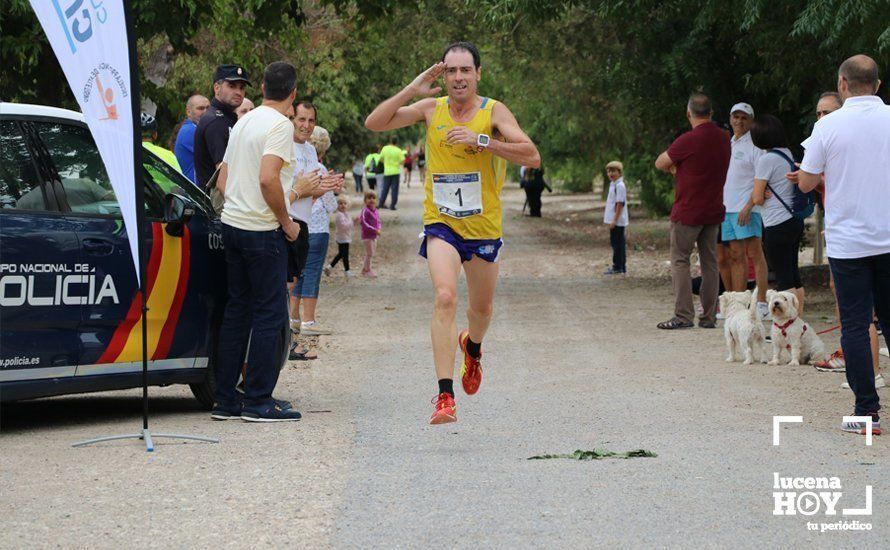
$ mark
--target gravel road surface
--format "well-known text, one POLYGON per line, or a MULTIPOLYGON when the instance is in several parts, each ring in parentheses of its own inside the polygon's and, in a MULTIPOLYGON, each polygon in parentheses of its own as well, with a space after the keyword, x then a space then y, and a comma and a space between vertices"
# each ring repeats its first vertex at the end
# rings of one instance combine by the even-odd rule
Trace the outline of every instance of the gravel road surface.
MULTIPOLYGON (((151 388, 152 431, 219 436, 219 445, 157 439, 155 453, 147 454, 137 441, 121 441, 72 450, 69 443, 95 436, 137 431, 141 425, 140 390, 54 398, 3 406, 0 418, 0 539, 1 547, 280 547, 303 548, 434 547, 637 548, 890 547, 890 456, 885 435, 868 448, 861 437, 839 431, 841 416, 852 412, 852 394, 838 388, 844 377, 802 367, 726 364, 722 330, 658 331, 654 324, 670 317, 672 300, 666 276, 604 279, 609 243, 556 239, 560 217, 522 218, 522 196, 516 188, 506 190, 506 236, 493 324, 485 343, 485 380, 477 396, 457 395, 459 423, 434 427, 427 424, 436 388, 428 335, 432 294, 425 263, 418 255, 422 192, 416 186, 402 190, 398 212, 384 211, 378 280, 345 279, 340 269, 323 282, 319 318, 337 332, 319 340, 319 360, 286 365, 276 394, 293 401, 304 414, 302 422, 268 425, 211 421, 185 387, 151 388), (837 477, 842 485, 837 515, 773 516, 774 472, 783 477, 837 477), (619 452, 644 448, 658 457, 599 461, 527 460, 530 456, 598 448, 619 452), (803 415, 804 423, 784 426, 780 447, 772 446, 772 415, 803 415), (854 520, 871 525, 871 531, 820 532, 822 525, 854 520), (867 484, 872 486, 872 516, 842 516, 841 508, 863 508, 867 484)), ((581 197, 545 197, 545 212, 578 207, 581 197)), ((361 245, 353 245, 352 263, 360 267, 361 245)), ((817 330, 829 326, 814 313, 817 330)))

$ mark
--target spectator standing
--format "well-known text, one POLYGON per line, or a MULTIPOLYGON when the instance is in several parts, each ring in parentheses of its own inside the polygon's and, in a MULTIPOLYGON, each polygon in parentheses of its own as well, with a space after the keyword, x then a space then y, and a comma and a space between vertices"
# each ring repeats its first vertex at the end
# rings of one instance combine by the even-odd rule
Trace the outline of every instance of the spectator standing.
MULTIPOLYGON (((287 317, 286 299, 283 293, 286 270, 286 241, 296 240, 299 228, 287 215, 285 195, 293 183, 293 127, 285 115, 296 95, 296 72, 293 66, 282 62, 275 62, 266 67, 263 77, 264 102, 261 107, 248 114, 234 131, 221 162, 219 178, 226 202, 221 217, 227 267, 228 297, 220 333, 215 371, 217 385, 216 400, 211 416, 215 420, 240 419, 259 422, 300 420, 301 415, 286 403, 271 397, 279 375, 278 352, 287 317), (251 341, 242 403, 235 389, 249 337, 251 341)), ((303 183, 295 192, 307 193, 312 189, 303 183)))
POLYGON ((310 236, 309 223, 312 216, 313 200, 334 189, 333 179, 321 176, 321 166, 318 161, 317 151, 309 141, 316 126, 317 110, 313 104, 307 101, 302 101, 297 104, 293 121, 293 143, 295 162, 295 173, 298 178, 309 178, 317 183, 309 194, 289 195, 288 215, 301 227, 300 236, 289 249, 287 283, 290 300, 290 324, 292 332, 301 333, 301 324, 299 302, 294 293, 297 282, 302 276, 307 264, 310 247, 310 236))
POLYGON ((356 221, 360 223, 361 231, 361 237, 363 242, 365 253, 362 272, 362 276, 376 279, 377 275, 372 268, 372 261, 376 251, 378 238, 381 233, 382 226, 377 207, 377 197, 375 191, 369 190, 364 193, 364 207, 356 221))
POLYGON ((352 169, 352 172, 355 183, 355 189, 356 193, 362 193, 363 189, 363 184, 364 164, 361 159, 356 159, 352 169))
MULTIPOLYGON (((817 121, 842 107, 843 101, 839 93, 835 91, 826 91, 821 94, 816 106, 816 113, 817 121)), ((839 347, 827 359, 814 363, 814 367, 819 371, 844 373, 846 369, 846 365, 843 350, 839 347)), ((879 340, 876 328, 873 323, 869 328, 869 336, 874 368, 876 376, 880 374, 879 359, 879 340)), ((833 277, 829 270, 829 285, 835 297, 836 317, 840 324, 840 314, 837 302, 833 277)), ((816 189, 820 196, 824 213, 824 180, 816 189)), ((797 184, 799 172, 795 171, 785 175, 792 183, 797 184)), ((883 377, 876 378, 876 387, 886 387, 883 377)), ((849 389, 849 385, 844 383, 845 389, 849 389)))
POLYGON ((776 289, 780 291, 791 291, 799 298, 798 313, 803 314, 805 297, 798 266, 799 252, 804 229, 804 220, 793 213, 794 186, 785 176, 788 172, 796 169, 783 125, 778 118, 768 114, 756 118, 750 132, 754 146, 766 152, 757 159, 755 167, 754 189, 748 203, 737 216, 740 226, 748 222, 755 206, 762 205, 762 216, 764 227, 764 245, 769 263, 776 276, 776 289), (772 196, 766 198, 767 189, 772 196))
POLYGON ((544 169, 543 166, 539 168, 533 168, 521 167, 521 185, 525 192, 530 212, 530 217, 541 217, 541 211, 542 205, 541 196, 547 185, 544 179, 544 169))
POLYGON ((623 164, 618 160, 609 162, 606 166, 607 176, 610 181, 604 216, 604 223, 610 226, 610 242, 613 252, 612 266, 604 273, 605 275, 626 274, 626 238, 625 231, 629 221, 627 205, 627 192, 623 177, 623 164))
MULTIPOLYGON (((880 365, 879 338, 877 327, 877 321, 869 327, 869 336, 876 382, 876 388, 882 388, 887 387, 885 378, 881 375, 880 365)), ((825 92, 820 95, 816 108, 818 120, 843 106, 843 100, 838 92, 825 92)), ((844 356, 842 348, 837 348, 826 360, 815 363, 814 367, 818 370, 825 372, 845 372, 846 368, 844 356)), ((835 298, 836 316, 840 324, 840 317, 833 278, 829 270, 829 284, 835 298)), ((823 182, 816 189, 822 199, 822 203, 824 206, 824 177, 823 182)), ((850 389, 849 383, 845 382, 840 386, 845 389, 850 389)), ((797 179, 792 177, 792 181, 796 183, 797 179)), ((787 176, 795 176, 796 172, 787 176)))
MULTIPOLYGON (((364 169, 365 167, 365 173, 370 190, 375 190, 378 182, 377 177, 377 171, 379 159, 379 145, 376 150, 368 154, 365 158, 364 169)), ((380 182, 382 185, 382 176, 380 182)))
POLYGON ((177 133, 173 149, 177 160, 181 168, 182 173, 195 183, 194 141, 198 122, 210 106, 210 101, 202 95, 196 93, 188 99, 186 105, 186 117, 177 133))
POLYGON ((405 151, 397 146, 397 138, 393 137, 388 145, 386 145, 381 149, 380 154, 384 168, 383 172, 384 176, 379 199, 379 208, 386 208, 386 201, 391 191, 391 196, 390 209, 395 211, 398 199, 399 181, 405 157, 405 151))
MULTIPOLYGON (((887 214, 887 191, 890 187, 890 109, 876 94, 880 84, 877 63, 867 55, 856 55, 844 61, 839 68, 838 89, 844 102, 843 107, 818 121, 805 145, 806 151, 798 176, 800 189, 806 193, 818 187, 824 172, 825 184, 826 244, 841 320, 841 344, 846 358, 846 378, 855 396, 854 416, 871 416, 873 434, 880 434, 879 403, 872 355, 869 350, 869 328, 876 313, 882 327, 890 327, 890 218, 887 214)), ((848 421, 841 424, 843 431, 866 434, 867 423, 859 421, 848 421)))
MULTIPOLYGON (((309 235, 309 249, 303 272, 297 281, 293 294, 296 301, 296 310, 301 320, 300 333, 307 336, 314 336, 331 334, 332 330, 319 324, 316 320, 316 313, 321 276, 328 248, 330 216, 337 208, 336 198, 333 191, 327 191, 313 203, 308 227, 309 235), (300 314, 300 304, 302 303, 302 313, 300 314)), ((328 131, 320 126, 315 126, 308 142, 316 149, 321 174, 327 178, 333 177, 321 162, 331 143, 328 131)))
POLYGON ((748 256, 752 259, 755 269, 755 276, 757 283, 757 313, 762 321, 769 317, 769 309, 765 301, 766 292, 768 284, 768 269, 762 247, 763 223, 759 205, 754 205, 743 225, 739 220, 739 214, 749 203, 754 187, 755 165, 764 152, 754 145, 751 138, 750 127, 754 118, 754 109, 748 103, 736 103, 730 111, 730 123, 734 133, 730 139, 731 153, 729 168, 725 176, 725 183, 723 191, 723 200, 726 212, 721 228, 721 239, 728 244, 730 273, 731 279, 728 289, 732 291, 745 291, 747 279, 748 256))
POLYGON ((215 171, 220 165, 226 150, 231 130, 237 120, 236 110, 243 102, 246 87, 250 85, 246 71, 239 65, 219 65, 214 74, 214 97, 205 113, 200 119, 195 131, 194 144, 195 183, 203 189, 215 171))
POLYGON ((157 123, 155 118, 151 115, 147 113, 141 113, 142 140, 142 144, 145 149, 153 153, 166 163, 181 173, 182 171, 178 162, 173 152, 156 144, 157 138, 157 123))
POLYGON ((421 185, 425 185, 426 165, 426 161, 425 148, 423 143, 421 143, 417 150, 416 161, 417 166, 418 170, 419 178, 421 185))
POLYGON ((412 152, 407 149, 404 152, 404 162, 405 176, 404 178, 407 188, 410 188, 411 177, 414 161, 412 152))
POLYGON ((342 260, 346 276, 350 277, 353 275, 350 270, 349 257, 349 252, 351 241, 351 237, 354 223, 348 212, 349 200, 345 194, 341 194, 337 199, 337 210, 335 214, 335 238, 338 248, 338 253, 324 269, 325 274, 329 275, 338 262, 342 260))
POLYGON ((255 107, 254 103, 250 99, 245 97, 242 102, 240 106, 235 110, 237 119, 241 118, 246 114, 254 109, 255 107))
POLYGON ((702 280, 700 295, 703 311, 698 325, 703 328, 715 328, 715 317, 719 283, 719 274, 716 258, 716 246, 719 227, 724 217, 723 188, 730 159, 730 144, 724 131, 712 122, 712 107, 709 99, 705 94, 695 93, 688 101, 686 115, 692 129, 676 139, 669 148, 658 157, 655 164, 658 169, 673 173, 675 177, 675 199, 671 213, 671 251, 672 281, 675 298, 675 312, 673 318, 657 325, 662 329, 689 328, 693 326, 694 312, 691 283, 690 258, 693 247, 697 245, 701 262, 702 280))

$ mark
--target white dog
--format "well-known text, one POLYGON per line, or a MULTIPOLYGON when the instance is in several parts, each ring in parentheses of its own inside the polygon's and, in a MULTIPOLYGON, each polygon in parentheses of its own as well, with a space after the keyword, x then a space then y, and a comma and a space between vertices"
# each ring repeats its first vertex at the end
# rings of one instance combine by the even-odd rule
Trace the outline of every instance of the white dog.
POLYGON ((789 364, 794 366, 805 363, 821 360, 825 358, 825 348, 823 343, 811 326, 798 316, 798 298, 794 293, 787 291, 777 292, 770 290, 767 294, 767 300, 773 319, 771 334, 773 346, 773 356, 770 365, 777 365, 790 357, 789 364))
POLYGON ((765 332, 762 324, 756 317, 756 295, 749 290, 742 292, 725 292, 719 297, 720 310, 725 315, 724 334, 728 351, 726 362, 733 362, 738 360, 738 350, 744 350, 744 365, 751 365, 755 360, 766 363, 765 332))

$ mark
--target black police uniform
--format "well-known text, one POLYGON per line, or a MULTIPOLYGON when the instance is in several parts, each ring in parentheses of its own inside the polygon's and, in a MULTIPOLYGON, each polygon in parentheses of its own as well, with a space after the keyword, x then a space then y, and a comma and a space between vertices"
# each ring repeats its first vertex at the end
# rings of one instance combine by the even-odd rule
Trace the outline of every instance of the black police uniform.
POLYGON ((233 109, 214 98, 211 102, 210 106, 199 121, 195 134, 194 150, 195 176, 199 187, 204 188, 206 184, 216 169, 216 165, 222 162, 228 142, 231 129, 237 121, 237 115, 233 109))
MULTIPOLYGON (((237 121, 237 115, 234 109, 214 98, 209 107, 198 123, 194 138, 194 157, 196 182, 200 188, 204 188, 216 169, 216 165, 222 162, 228 142, 231 129, 237 121)), ((221 65, 215 70, 214 81, 224 80, 232 82, 237 81, 243 81, 250 85, 246 72, 240 65, 221 65)))

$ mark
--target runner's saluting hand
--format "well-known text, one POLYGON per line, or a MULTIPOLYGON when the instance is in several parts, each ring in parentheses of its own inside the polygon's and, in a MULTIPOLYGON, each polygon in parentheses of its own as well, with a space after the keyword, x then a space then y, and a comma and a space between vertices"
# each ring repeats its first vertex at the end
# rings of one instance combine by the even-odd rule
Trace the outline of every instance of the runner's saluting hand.
POLYGON ((408 87, 413 91, 415 96, 422 96, 427 97, 435 95, 443 91, 440 86, 433 87, 437 79, 444 73, 446 66, 444 62, 438 62, 429 67, 428 69, 416 77, 408 87))

